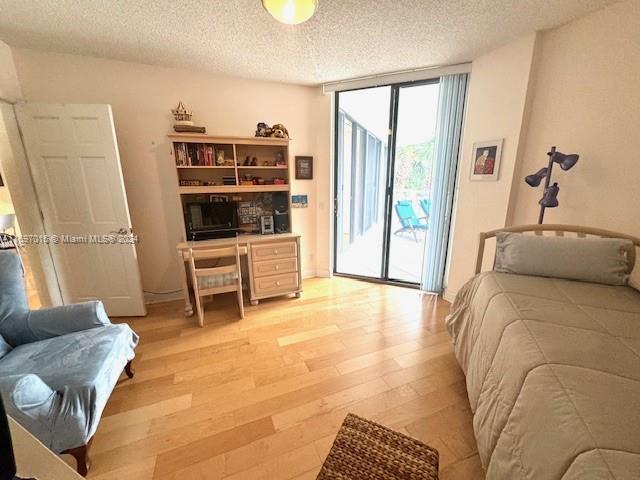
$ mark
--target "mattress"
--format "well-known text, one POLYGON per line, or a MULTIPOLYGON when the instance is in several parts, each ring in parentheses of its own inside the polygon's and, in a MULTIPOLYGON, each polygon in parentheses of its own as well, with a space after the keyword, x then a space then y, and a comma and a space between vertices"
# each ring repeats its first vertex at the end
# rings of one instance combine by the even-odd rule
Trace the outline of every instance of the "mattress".
POLYGON ((446 322, 455 346, 455 354, 465 374, 479 454, 488 479, 640 479, 640 293, 632 288, 486 271, 472 278, 458 293, 446 322))

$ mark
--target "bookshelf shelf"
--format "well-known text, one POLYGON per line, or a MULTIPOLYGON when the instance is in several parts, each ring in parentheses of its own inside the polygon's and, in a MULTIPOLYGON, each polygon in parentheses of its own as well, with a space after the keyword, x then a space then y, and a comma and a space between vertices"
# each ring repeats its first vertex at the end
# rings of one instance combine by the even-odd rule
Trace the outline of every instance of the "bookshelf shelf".
POLYGON ((219 186, 203 186, 183 187, 179 187, 178 190, 180 194, 212 194, 235 193, 240 193, 244 192, 251 193, 276 192, 288 192, 290 185, 251 185, 247 186, 241 185, 221 185, 219 186))
POLYGON ((230 169, 232 170, 236 167, 232 166, 176 166, 176 168, 181 169, 230 169))
POLYGON ((240 165, 236 167, 239 169, 244 169, 251 170, 249 169, 275 170, 287 170, 289 166, 242 166, 240 165))

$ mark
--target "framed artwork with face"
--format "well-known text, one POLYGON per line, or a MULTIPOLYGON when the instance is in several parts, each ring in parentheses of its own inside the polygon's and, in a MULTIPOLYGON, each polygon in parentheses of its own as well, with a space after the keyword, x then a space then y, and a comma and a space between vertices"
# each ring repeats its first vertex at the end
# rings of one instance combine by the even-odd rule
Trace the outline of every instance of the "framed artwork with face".
POLYGON ((497 181, 498 179, 500 164, 503 139, 474 143, 471 166, 470 180, 475 181, 497 181))

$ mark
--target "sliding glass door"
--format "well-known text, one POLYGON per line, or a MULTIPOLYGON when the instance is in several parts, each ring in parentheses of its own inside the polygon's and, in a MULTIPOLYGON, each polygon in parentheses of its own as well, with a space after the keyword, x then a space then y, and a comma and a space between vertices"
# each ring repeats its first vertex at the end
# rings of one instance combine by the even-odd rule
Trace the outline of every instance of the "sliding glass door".
POLYGON ((431 197, 439 91, 439 80, 417 84, 397 85, 347 91, 336 94, 335 236, 335 273, 415 285, 420 284, 432 201, 431 197))
POLYGON ((392 208, 390 216, 391 230, 389 238, 388 279, 417 284, 421 282, 423 259, 425 252, 425 241, 428 229, 431 201, 431 189, 439 86, 438 82, 420 85, 399 87, 397 91, 397 117, 395 132, 391 198, 392 208))
POLYGON ((337 113, 337 146, 335 221, 335 272, 352 275, 382 279, 386 220, 385 213, 385 200, 389 138, 391 86, 346 92, 339 95, 340 108, 337 113))

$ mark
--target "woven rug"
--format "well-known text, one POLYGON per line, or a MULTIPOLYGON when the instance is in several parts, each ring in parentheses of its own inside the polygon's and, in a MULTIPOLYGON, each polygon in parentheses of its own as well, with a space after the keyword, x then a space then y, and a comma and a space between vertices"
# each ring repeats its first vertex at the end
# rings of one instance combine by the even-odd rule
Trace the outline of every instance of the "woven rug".
POLYGON ((438 480, 438 451, 414 439, 375 423, 352 414, 348 414, 340 429, 316 480, 438 480))

